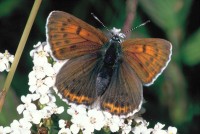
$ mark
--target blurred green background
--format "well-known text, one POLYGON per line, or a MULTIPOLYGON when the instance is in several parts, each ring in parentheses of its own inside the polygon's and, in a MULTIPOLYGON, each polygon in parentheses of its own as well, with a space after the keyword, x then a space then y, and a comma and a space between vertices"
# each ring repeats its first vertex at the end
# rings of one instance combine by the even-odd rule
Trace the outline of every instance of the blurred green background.
MULTIPOLYGON (((155 82, 151 87, 144 87, 144 96, 146 103, 142 106, 147 110, 143 115, 144 119, 150 122, 150 127, 152 127, 158 122, 177 127, 180 134, 196 134, 200 132, 200 59, 200 0, 137 0, 55 0, 43 0, 34 24, 27 42, 21 59, 12 83, 12 86, 6 99, 5 105, 3 110, 0 114, 0 125, 9 125, 13 119, 18 119, 19 117, 16 111, 16 107, 20 102, 20 96, 28 93, 28 75, 33 66, 29 52, 38 41, 45 41, 45 27, 46 19, 49 13, 54 10, 61 10, 72 14, 92 25, 103 30, 103 27, 89 14, 92 12, 109 28, 115 27, 119 28, 123 28, 124 24, 127 19, 127 15, 131 14, 135 17, 132 25, 131 23, 131 28, 136 26, 149 19, 151 22, 144 26, 134 30, 131 34, 131 38, 142 37, 151 37, 167 39, 173 44, 173 50, 172 59, 165 71, 155 82), (129 2, 137 3, 133 6, 129 4, 129 2)), ((7 49, 10 53, 14 54, 26 23, 34 1, 32 0, 0 0, 0 53, 7 49)), ((5 71, 4 73, 0 73, 0 88, 2 88, 7 74, 5 71)))

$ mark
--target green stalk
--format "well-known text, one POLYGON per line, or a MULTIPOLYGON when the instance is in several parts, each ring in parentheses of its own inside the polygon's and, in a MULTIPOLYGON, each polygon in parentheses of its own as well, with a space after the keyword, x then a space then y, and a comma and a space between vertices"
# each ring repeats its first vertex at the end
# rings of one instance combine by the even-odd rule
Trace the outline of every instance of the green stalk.
POLYGON ((18 46, 17 51, 16 51, 14 60, 12 64, 9 72, 7 77, 3 88, 1 92, 0 93, 0 112, 3 106, 6 94, 8 91, 13 78, 15 72, 21 56, 26 43, 28 37, 34 21, 39 8, 42 0, 35 0, 33 7, 30 14, 24 30, 18 46))

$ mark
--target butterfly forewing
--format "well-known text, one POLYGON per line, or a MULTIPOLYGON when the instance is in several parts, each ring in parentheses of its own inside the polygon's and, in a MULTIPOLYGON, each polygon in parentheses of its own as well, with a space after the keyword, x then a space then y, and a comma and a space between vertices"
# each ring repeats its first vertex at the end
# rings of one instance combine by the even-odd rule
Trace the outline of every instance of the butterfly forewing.
POLYGON ((115 71, 113 75, 110 83, 109 86, 101 98, 101 108, 108 111, 113 114, 118 115, 128 115, 126 114, 131 113, 133 114, 136 112, 138 112, 141 106, 143 98, 142 88, 142 84, 133 70, 126 62, 124 62, 118 66, 115 71))
POLYGON ((75 17, 67 13, 59 11, 54 11, 49 15, 47 23, 47 40, 51 47, 53 55, 58 59, 60 60, 74 58, 72 57, 77 57, 85 54, 94 53, 101 48, 102 45, 108 41, 107 37, 99 30, 90 25, 75 17))
POLYGON ((55 85, 60 93, 62 94, 63 98, 65 98, 70 102, 76 103, 77 104, 81 104, 90 105, 94 102, 97 97, 97 94, 95 88, 95 80, 97 76, 98 70, 101 66, 97 66, 98 59, 96 54, 90 54, 79 57, 71 59, 63 65, 63 66, 57 75, 55 85))
POLYGON ((124 55, 123 59, 133 68, 137 75, 142 81, 144 85, 149 85, 153 83, 154 81, 161 73, 167 65, 170 60, 171 56, 171 51, 172 47, 170 42, 167 41, 162 39, 152 38, 144 38, 139 39, 133 39, 127 40, 122 43, 122 47, 124 55))

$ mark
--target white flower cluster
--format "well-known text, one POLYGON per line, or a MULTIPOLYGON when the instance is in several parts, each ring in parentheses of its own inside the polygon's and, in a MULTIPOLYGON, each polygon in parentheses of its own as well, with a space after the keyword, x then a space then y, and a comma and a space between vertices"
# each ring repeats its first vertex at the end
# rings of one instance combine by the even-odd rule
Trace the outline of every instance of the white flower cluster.
POLYGON ((77 134, 81 131, 84 134, 89 134, 102 130, 105 132, 107 131, 112 132, 119 132, 123 134, 130 134, 128 133, 137 134, 176 134, 178 130, 174 127, 168 127, 168 130, 163 130, 164 124, 158 123, 153 127, 155 128, 148 128, 149 123, 147 122, 142 118, 136 115, 132 119, 128 118, 127 119, 121 118, 118 116, 112 115, 108 112, 102 111, 95 109, 88 109, 84 106, 83 105, 79 105, 71 104, 70 108, 67 111, 68 114, 72 116, 71 120, 69 121, 61 119, 59 122, 59 127, 61 128, 59 132, 59 134, 77 134), (134 121, 135 125, 133 127, 133 123, 134 121))
POLYGON ((10 68, 10 64, 13 62, 14 58, 13 54, 12 56, 6 49, 5 53, 0 53, 0 72, 3 72, 5 70, 8 72, 10 68))
POLYGON ((61 134, 63 133, 72 134, 70 133, 76 134, 80 131, 82 131, 83 134, 90 134, 96 131, 100 131, 102 128, 104 131, 108 130, 112 132, 115 132, 120 131, 125 134, 129 134, 127 133, 131 132, 131 128, 132 120, 128 119, 126 124, 124 119, 119 117, 120 116, 111 115, 110 113, 98 110, 94 108, 95 109, 88 109, 84 106, 83 105, 79 105, 71 104, 70 108, 67 111, 68 114, 72 116, 70 123, 71 125, 68 127, 66 127, 68 122, 63 120, 60 120, 59 123, 59 127, 62 129, 58 132, 61 134))
POLYGON ((137 118, 134 118, 135 122, 139 125, 136 125, 132 130, 133 134, 175 134, 177 133, 177 129, 178 128, 169 126, 167 130, 163 130, 163 129, 165 125, 158 122, 154 127, 155 128, 147 128, 149 124, 149 122, 146 122, 143 118, 139 117, 135 117, 137 118))
POLYGON ((29 74, 29 81, 28 83, 30 87, 29 88, 30 94, 21 97, 21 100, 23 104, 20 104, 17 108, 17 110, 19 114, 23 114, 23 118, 18 121, 14 120, 9 127, 7 127, 3 128, 1 125, 0 130, 0 134, 10 133, 15 134, 22 134, 26 133, 27 134, 31 133, 31 128, 33 124, 42 125, 44 119, 46 119, 50 118, 52 114, 59 114, 63 112, 64 111, 64 107, 59 107, 55 104, 56 100, 55 95, 54 97, 51 93, 50 87, 52 87, 53 86, 56 72, 55 72, 53 67, 52 66, 48 61, 49 51, 44 49, 48 48, 47 47, 46 43, 41 43, 39 42, 35 47, 34 45, 35 49, 29 53, 33 57, 33 61, 34 65, 33 69, 29 74))
MULTIPOLYGON (((46 120, 51 119, 53 114, 60 114, 64 112, 64 107, 55 105, 56 99, 52 92, 52 86, 54 85, 55 79, 56 74, 64 62, 54 61, 50 54, 49 46, 45 43, 39 43, 33 47, 36 47, 29 53, 33 59, 34 66, 32 70, 29 75, 29 91, 32 93, 21 97, 22 104, 20 104, 17 108, 18 113, 24 115, 19 121, 15 120, 11 123, 9 127, 4 127, 0 126, 0 134, 5 134, 9 133, 16 134, 27 134, 31 133, 32 127, 33 125, 37 125, 37 127, 41 127, 45 125, 46 120), (50 58, 54 64, 50 63, 49 60, 50 58)), ((60 130, 58 130, 58 134, 77 134, 80 132, 84 134, 89 134, 97 132, 95 131, 112 132, 119 132, 123 134, 133 133, 134 134, 176 134, 178 130, 174 127, 169 127, 168 130, 163 130, 164 125, 159 123, 156 124, 154 128, 148 128, 149 123, 140 117, 135 115, 134 117, 129 118, 125 119, 118 116, 112 115, 110 113, 96 109, 89 109, 85 106, 81 105, 70 104, 70 105, 65 114, 71 115, 71 119, 69 120, 60 119, 58 123, 60 130)))

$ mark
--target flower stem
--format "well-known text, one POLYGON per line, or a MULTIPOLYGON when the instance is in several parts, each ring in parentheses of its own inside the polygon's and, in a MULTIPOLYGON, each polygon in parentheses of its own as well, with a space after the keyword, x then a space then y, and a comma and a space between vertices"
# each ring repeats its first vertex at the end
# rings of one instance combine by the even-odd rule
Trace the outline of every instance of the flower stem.
POLYGON ((0 93, 0 112, 2 108, 2 106, 3 106, 6 94, 9 89, 11 83, 15 72, 18 64, 25 45, 31 29, 37 13, 40 6, 42 0, 35 0, 33 7, 30 14, 24 30, 18 46, 17 51, 16 51, 14 60, 12 64, 9 72, 7 77, 3 88, 1 92, 0 93))
MULTIPOLYGON (((126 19, 124 23, 124 25, 122 29, 123 32, 125 32, 131 29, 132 28, 132 24, 134 20, 136 14, 136 10, 138 2, 138 0, 127 0, 126 3, 126 8, 127 12, 126 10, 127 14, 126 19)), ((126 37, 128 37, 129 39, 131 32, 127 32, 129 33, 126 33, 126 37)))

